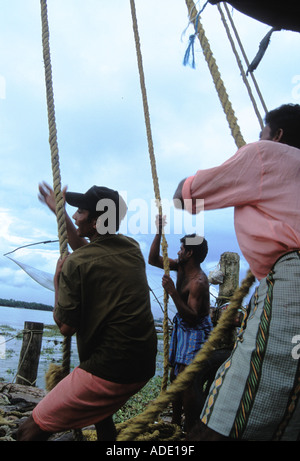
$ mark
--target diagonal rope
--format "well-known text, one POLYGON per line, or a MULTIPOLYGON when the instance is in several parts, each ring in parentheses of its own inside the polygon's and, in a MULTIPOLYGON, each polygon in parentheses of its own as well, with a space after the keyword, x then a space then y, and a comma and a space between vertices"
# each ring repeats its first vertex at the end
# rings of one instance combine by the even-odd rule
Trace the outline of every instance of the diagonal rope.
POLYGON ((241 61, 236 48, 229 28, 223 11, 222 10, 220 4, 216 4, 219 12, 228 38, 234 55, 238 66, 241 73, 242 79, 248 92, 249 97, 252 103, 254 111, 256 115, 261 128, 262 130, 264 126, 263 120, 260 113, 253 94, 251 87, 249 83, 241 61))
POLYGON ((127 422, 127 426, 119 435, 117 441, 125 441, 134 440, 141 433, 145 432, 149 422, 153 422, 166 407, 171 400, 180 392, 185 391, 197 374, 203 367, 213 351, 219 347, 220 342, 224 337, 236 318, 236 313, 241 304, 244 297, 248 294, 249 290, 255 279, 250 270, 249 270, 246 277, 241 284, 240 288, 236 290, 232 297, 229 305, 222 315, 221 319, 210 335, 209 339, 200 350, 192 362, 178 375, 176 379, 165 392, 163 392, 147 407, 145 411, 127 422))
POLYGON ((220 101, 231 131, 233 137, 238 148, 242 147, 245 143, 233 109, 227 92, 222 79, 215 59, 211 50, 210 45, 201 22, 194 3, 192 0, 186 0, 186 4, 188 9, 190 21, 194 24, 196 36, 197 35, 202 48, 205 59, 207 63, 220 101))
MULTIPOLYGON (((247 56, 243 46, 231 15, 227 5, 224 1, 223 7, 224 6, 226 13, 237 41, 244 59, 247 66, 248 69, 250 65, 250 63, 247 56)), ((255 88, 260 101, 265 113, 269 112, 268 111, 267 107, 259 87, 256 79, 253 73, 254 72, 249 72, 255 88)))

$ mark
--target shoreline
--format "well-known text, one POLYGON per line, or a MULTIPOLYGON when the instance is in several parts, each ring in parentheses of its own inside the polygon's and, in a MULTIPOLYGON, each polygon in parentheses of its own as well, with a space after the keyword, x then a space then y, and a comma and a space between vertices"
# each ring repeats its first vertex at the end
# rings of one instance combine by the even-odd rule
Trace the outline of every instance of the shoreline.
MULTIPOLYGON (((0 355, 1 376, 0 385, 4 382, 14 382, 18 369, 21 348, 23 338, 22 329, 15 328, 8 325, 0 324, 1 333, 0 338, 0 344, 3 337, 5 341, 5 349, 4 354, 0 355)), ((64 338, 59 331, 58 327, 54 324, 44 324, 43 337, 36 383, 39 388, 45 389, 45 384, 44 377, 48 369, 50 364, 55 364, 60 365, 62 360, 63 354, 62 350, 64 338)), ((158 348, 156 364, 156 371, 155 376, 162 376, 164 364, 163 351, 163 338, 162 325, 159 323, 156 328, 158 343, 158 348)), ((77 349, 76 338, 72 338, 71 351, 71 362, 70 366, 72 370, 78 365, 79 361, 77 349)))

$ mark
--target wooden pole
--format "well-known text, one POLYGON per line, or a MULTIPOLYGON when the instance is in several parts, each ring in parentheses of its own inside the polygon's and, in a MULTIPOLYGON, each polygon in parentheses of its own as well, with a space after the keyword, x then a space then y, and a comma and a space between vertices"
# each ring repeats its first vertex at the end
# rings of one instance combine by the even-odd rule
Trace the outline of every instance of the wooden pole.
POLYGON ((220 271, 224 274, 224 278, 223 282, 219 287, 219 295, 217 300, 217 304, 219 307, 229 301, 236 289, 239 285, 240 257, 237 253, 230 252, 226 252, 221 255, 220 260, 220 271))
MULTIPOLYGON (((240 258, 237 253, 230 252, 226 252, 221 255, 219 263, 220 269, 224 276, 223 283, 219 285, 219 294, 217 300, 217 308, 229 303, 231 298, 239 285, 240 258)), ((229 328, 220 342, 220 348, 232 348, 236 338, 236 328, 239 324, 239 321, 237 317, 237 322, 232 323, 232 328, 229 328)), ((224 312, 224 309, 215 309, 212 319, 213 325, 216 326, 224 312)))
POLYGON ((25 322, 24 325, 23 337, 23 341, 19 360, 18 371, 16 380, 16 384, 19 384, 31 386, 35 386, 41 348, 44 323, 29 322, 25 322))

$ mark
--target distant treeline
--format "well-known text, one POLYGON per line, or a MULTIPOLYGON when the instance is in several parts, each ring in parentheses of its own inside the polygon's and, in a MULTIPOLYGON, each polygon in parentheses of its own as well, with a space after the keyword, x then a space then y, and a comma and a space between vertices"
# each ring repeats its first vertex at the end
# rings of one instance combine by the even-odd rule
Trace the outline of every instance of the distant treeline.
POLYGON ((11 299, 4 299, 0 298, 0 306, 12 307, 16 307, 29 309, 38 310, 51 311, 53 310, 53 306, 48 305, 40 303, 31 302, 19 301, 11 299))
MULTIPOLYGON (((53 311, 53 306, 40 303, 31 302, 19 301, 11 299, 4 299, 0 298, 0 306, 10 307, 14 307, 30 309, 34 310, 53 311)), ((161 326, 162 328, 163 322, 163 318, 157 318, 159 319, 155 319, 155 325, 157 326, 161 326)))

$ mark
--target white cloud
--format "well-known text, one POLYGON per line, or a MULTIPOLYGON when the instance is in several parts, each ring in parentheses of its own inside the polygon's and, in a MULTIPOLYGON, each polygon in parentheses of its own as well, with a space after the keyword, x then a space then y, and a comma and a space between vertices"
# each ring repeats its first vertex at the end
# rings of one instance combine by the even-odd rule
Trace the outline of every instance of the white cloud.
POLYGON ((29 243, 28 239, 17 234, 23 229, 23 223, 15 217, 10 214, 9 210, 5 209, 0 209, 0 216, 2 224, 0 231, 1 244, 2 250, 6 244, 10 245, 19 246, 29 243))
MULTIPOLYGON (((68 184, 70 190, 86 191, 92 184, 105 184, 127 192, 129 199, 142 198, 149 202, 154 196, 129 2, 118 0, 111 2, 100 2, 96 0, 52 0, 48 5, 48 11, 55 105, 62 185, 68 184)), ((236 148, 199 44, 195 42, 196 70, 183 66, 182 62, 192 27, 182 36, 188 22, 186 5, 180 0, 138 0, 136 5, 151 122, 160 188, 162 197, 171 199, 178 182, 198 169, 216 166, 235 152, 236 148)), ((24 244, 56 238, 57 228, 55 217, 37 201, 37 185, 42 180, 52 181, 42 50, 40 4, 35 0, 3 2, 0 20, 0 77, 5 79, 5 99, 0 97, 1 216, 2 220, 0 250, 2 254, 24 244)), ((293 98, 296 93, 293 77, 299 74, 298 62, 294 55, 300 44, 300 34, 284 31, 273 35, 269 48, 255 73, 267 105, 270 109, 293 98)), ((245 139, 251 141, 257 138, 259 128, 215 6, 208 5, 202 15, 203 24, 245 139)), ((205 216, 205 230, 211 241, 208 263, 217 260, 221 251, 236 250, 232 213, 219 212, 205 216)), ((259 43, 269 27, 234 11, 234 18, 249 59, 253 58, 258 49, 259 43)), ((36 249, 32 252, 45 268, 54 263, 52 253, 36 249)), ((138 236, 146 256, 150 239, 138 236)), ((176 251, 177 237, 169 235, 170 251, 176 251)), ((18 270, 2 259, 1 266, 14 273, 18 270)), ((44 292, 35 291, 33 297, 45 298, 44 292)), ((8 272, 2 272, 8 281, 8 272)), ((31 296, 20 290, 21 295, 31 296)))

